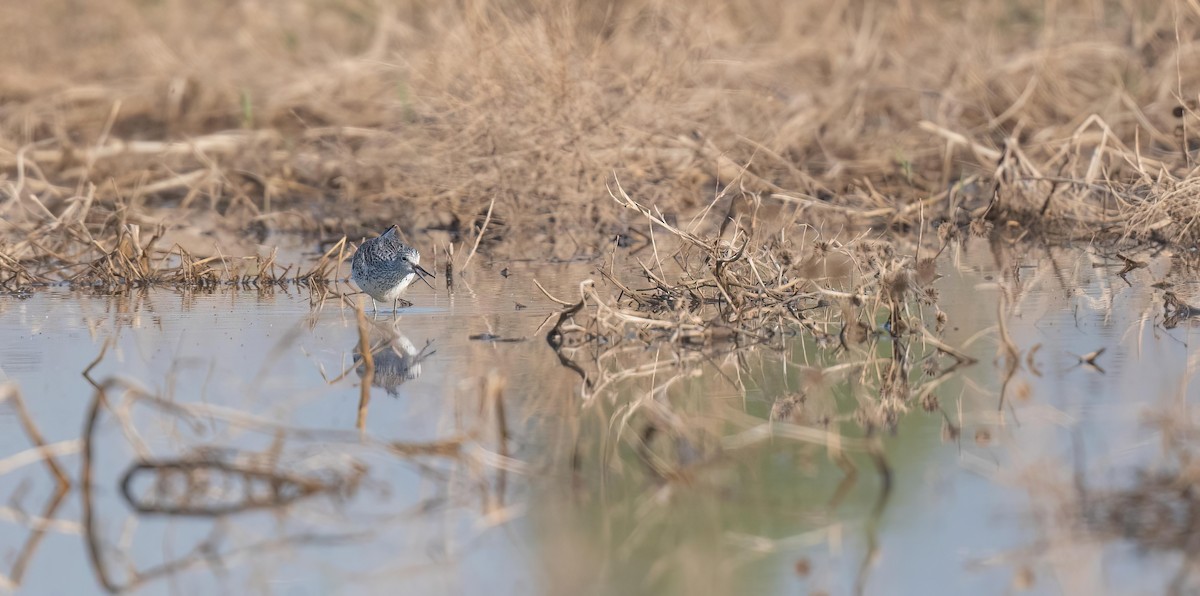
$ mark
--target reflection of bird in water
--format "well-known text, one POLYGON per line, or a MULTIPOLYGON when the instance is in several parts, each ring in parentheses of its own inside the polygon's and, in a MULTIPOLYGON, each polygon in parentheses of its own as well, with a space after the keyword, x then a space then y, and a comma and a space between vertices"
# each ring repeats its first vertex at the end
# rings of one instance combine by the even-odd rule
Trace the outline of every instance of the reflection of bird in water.
MULTIPOLYGON (((408 338, 393 330, 387 330, 387 334, 391 337, 372 350, 371 354, 374 365, 374 370, 371 385, 383 389, 392 396, 398 396, 398 389, 403 383, 418 378, 422 373, 421 363, 436 351, 430 348, 432 340, 428 341, 422 349, 418 350, 408 338)), ((361 353, 356 349, 353 355, 356 372, 360 379, 365 375, 366 369, 361 353)))

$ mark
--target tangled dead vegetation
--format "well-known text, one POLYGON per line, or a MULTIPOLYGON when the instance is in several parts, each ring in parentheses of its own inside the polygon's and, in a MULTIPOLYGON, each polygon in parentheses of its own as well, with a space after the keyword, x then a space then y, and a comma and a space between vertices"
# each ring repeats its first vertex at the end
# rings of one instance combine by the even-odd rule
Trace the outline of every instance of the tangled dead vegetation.
MULTIPOLYGON (((699 233, 704 221, 672 221, 638 201, 618 183, 610 190, 613 202, 648 223, 647 241, 626 258, 614 248, 601 278, 582 281, 576 302, 545 294, 565 307, 548 320, 547 340, 562 364, 580 375, 586 416, 570 450, 569 462, 578 485, 616 483, 606 478, 624 473, 645 482, 662 497, 647 500, 665 506, 674 494, 710 490, 736 500, 741 481, 750 482, 742 464, 765 452, 789 454, 802 469, 795 481, 819 469, 822 458, 835 465, 834 482, 816 482, 810 489, 835 509, 855 490, 864 466, 877 477, 878 493, 864 523, 867 546, 856 582, 862 593, 878 550, 878 526, 891 497, 895 472, 883 445, 908 411, 921 410, 941 420, 946 441, 959 441, 962 426, 952 396, 944 407, 939 396, 975 359, 942 338, 948 318, 938 305, 936 249, 926 253, 869 235, 831 235, 809 226, 785 226, 765 238, 748 232, 769 227, 754 217, 724 235, 699 233)), ((639 508, 638 522, 651 528, 670 506, 639 508)), ((769 550, 772 538, 738 536, 769 550)))
MULTIPOLYGON (((469 241, 495 207, 480 249, 501 256, 528 255, 533 245, 558 258, 593 254, 604 238, 644 235, 646 223, 603 198, 614 173, 631 192, 669 217, 688 217, 707 206, 734 223, 752 214, 804 207, 804 223, 831 222, 881 230, 988 218, 1072 233, 1175 242, 1195 241, 1194 155, 1200 14, 1190 5, 1069 1, 860 3, 719 1, 688 3, 617 0, 601 3, 498 0, 451 3, 349 1, 270 5, 240 3, 199 15, 183 0, 89 4, 52 0, 0 16, 0 59, 12 66, 0 78, 0 259, 10 280, 23 279, 57 247, 24 239, 68 234, 112 252, 130 225, 164 230, 169 245, 179 228, 192 225, 262 242, 272 233, 297 231, 355 238, 393 221, 437 244, 469 241)), ((208 241, 203 250, 181 243, 198 260, 215 256, 208 241)), ((57 255, 91 262, 99 255, 75 250, 57 255)), ((263 254, 224 245, 226 255, 263 254)))
POLYGON ((144 239, 140 225, 128 224, 119 227, 112 238, 98 238, 92 235, 85 223, 88 213, 86 205, 81 211, 71 210, 53 224, 7 246, 7 254, 0 251, 0 292, 20 292, 30 287, 59 283, 108 291, 115 291, 159 285, 170 285, 201 289, 227 285, 261 288, 272 287, 305 286, 324 295, 327 283, 335 282, 340 264, 349 254, 344 236, 322 255, 303 269, 294 264, 284 265, 277 263, 277 247, 264 256, 232 257, 218 254, 202 258, 194 255, 177 242, 164 248, 165 229, 160 225, 148 239, 144 239))
MULTIPOLYGON (((656 237, 653 257, 647 262, 637 259, 637 283, 611 263, 604 276, 615 295, 605 295, 595 280, 581 282, 579 301, 572 303, 550 296, 565 306, 546 337, 563 362, 584 377, 585 397, 618 395, 614 388, 628 380, 649 376, 670 379, 686 377, 691 368, 733 361, 736 372, 725 376, 740 395, 748 391, 741 373, 747 352, 804 353, 805 366, 826 386, 849 380, 874 389, 854 392, 862 397, 855 412, 842 417, 835 408, 807 421, 826 428, 843 419, 852 419, 869 431, 894 429, 901 414, 915 406, 933 412, 941 410, 935 390, 960 368, 976 360, 939 337, 948 319, 938 306, 936 255, 919 258, 901 254, 893 243, 862 236, 838 240, 808 228, 797 237, 782 235, 760 242, 738 233, 731 242, 702 238, 667 222, 616 187, 613 199, 651 221, 654 228, 668 233, 656 237), (822 367, 819 353, 837 354, 836 361, 822 367), (643 355, 653 350, 662 358, 646 363, 643 355)), ((795 424, 813 404, 802 394, 778 398, 771 417, 783 424, 795 424)), ((682 433, 688 429, 677 417, 665 416, 678 422, 682 433)))

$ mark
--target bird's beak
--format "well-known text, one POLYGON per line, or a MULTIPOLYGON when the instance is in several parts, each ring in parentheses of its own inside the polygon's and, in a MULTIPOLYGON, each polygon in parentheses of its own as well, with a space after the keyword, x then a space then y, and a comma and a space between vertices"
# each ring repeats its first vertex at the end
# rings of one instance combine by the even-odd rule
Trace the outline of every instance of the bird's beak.
POLYGON ((414 263, 412 265, 419 278, 427 285, 432 289, 434 289, 433 287, 426 278, 426 276, 433 278, 436 278, 436 276, 429 272, 419 265, 414 263))

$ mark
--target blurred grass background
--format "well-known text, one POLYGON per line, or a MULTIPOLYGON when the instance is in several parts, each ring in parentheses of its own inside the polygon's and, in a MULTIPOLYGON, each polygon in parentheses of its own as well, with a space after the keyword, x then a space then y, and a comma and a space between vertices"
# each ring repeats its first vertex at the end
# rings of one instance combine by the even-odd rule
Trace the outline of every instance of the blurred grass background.
POLYGON ((1013 191, 1009 207, 1087 221, 1094 188, 1125 189, 1189 177, 1191 165, 1188 125, 1197 90, 1200 6, 1193 2, 1148 3, 1129 0, 902 1, 898 2, 746 0, 687 2, 632 0, 554 2, 547 0, 306 0, 294 2, 227 0, 196 5, 182 0, 45 1, 0 10, 0 232, 0 245, 16 260, 45 257, 34 250, 12 251, 13 239, 76 226, 101 239, 128 223, 226 229, 261 240, 269 230, 360 236, 398 221, 407 234, 435 233, 439 242, 471 240, 493 198, 496 217, 480 250, 500 256, 579 256, 645 222, 607 196, 615 179, 636 199, 670 214, 689 214, 714 201, 713 228, 745 202, 770 208, 815 202, 843 205, 847 210, 814 209, 811 218, 846 219, 847 212, 913 203, 977 175, 980 189, 997 179, 1013 191), (71 201, 92 194, 86 219, 62 220, 71 201), (997 154, 1015 156, 997 166, 997 154), (32 194, 46 209, 27 204, 32 194))

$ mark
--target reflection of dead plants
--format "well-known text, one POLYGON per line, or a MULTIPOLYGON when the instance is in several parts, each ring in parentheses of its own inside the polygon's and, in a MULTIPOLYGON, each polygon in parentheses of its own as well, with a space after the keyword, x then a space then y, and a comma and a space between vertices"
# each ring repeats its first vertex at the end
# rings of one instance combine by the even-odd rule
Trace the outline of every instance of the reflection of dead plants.
POLYGON ((138 462, 129 468, 120 481, 121 491, 127 502, 138 512, 174 515, 215 516, 257 509, 284 507, 304 498, 324 493, 352 492, 366 469, 355 465, 346 473, 332 472, 326 478, 294 474, 255 462, 229 462, 199 454, 188 459, 154 460, 138 462), (152 490, 138 491, 134 487, 141 476, 152 479, 152 490))
POLYGON ((360 464, 351 462, 345 470, 330 468, 315 476, 287 472, 282 466, 283 443, 278 442, 274 451, 244 460, 224 460, 203 449, 182 458, 154 458, 131 425, 129 404, 119 404, 109 395, 116 390, 121 401, 130 400, 151 405, 164 412, 187 419, 194 410, 149 393, 127 381, 111 379, 98 383, 85 374, 96 390, 84 428, 81 481, 84 531, 90 557, 101 585, 111 591, 121 591, 211 560, 218 555, 213 544, 206 542, 184 556, 144 570, 128 569, 125 580, 118 579, 108 562, 115 557, 107 551, 118 547, 105 543, 99 526, 95 498, 96 433, 104 411, 113 412, 121 423, 123 432, 142 455, 141 460, 126 471, 120 483, 122 493, 133 508, 139 512, 178 515, 216 516, 254 509, 280 507, 302 498, 333 491, 342 494, 353 487, 366 471, 360 464), (134 485, 140 475, 153 481, 140 490, 134 485))
POLYGON ((1184 302, 1172 291, 1167 291, 1164 295, 1164 319, 1163 326, 1168 329, 1172 329, 1178 326, 1180 322, 1190 319, 1200 317, 1200 309, 1184 302))
MULTIPOLYGON (((504 491, 507 470, 527 471, 522 462, 510 458, 502 395, 503 378, 496 373, 488 378, 479 410, 488 414, 462 433, 429 441, 381 441, 359 431, 296 427, 252 413, 206 403, 180 402, 149 391, 119 376, 96 382, 90 374, 107 352, 108 343, 83 375, 94 388, 81 440, 71 442, 82 447, 80 485, 82 510, 82 535, 99 584, 109 591, 124 591, 193 568, 226 566, 232 558, 313 544, 320 545, 366 535, 378 529, 372 526, 323 532, 306 530, 256 542, 243 535, 230 536, 221 520, 243 512, 270 509, 282 515, 297 507, 312 507, 312 499, 323 496, 338 503, 355 496, 360 487, 378 485, 380 480, 368 478, 368 467, 348 451, 374 451, 441 482, 448 482, 447 467, 458 465, 483 473, 499 472, 494 491, 504 491), (113 482, 126 503, 138 514, 213 518, 211 534, 178 555, 148 567, 139 566, 125 543, 109 536, 106 492, 113 482), (181 434, 171 453, 160 453, 161 445, 146 441, 141 416, 200 432, 207 443, 192 446, 181 434), (100 457, 104 428, 114 426, 137 457, 117 476, 109 476, 112 457, 100 457), (245 430, 273 438, 267 449, 251 450, 218 440, 242 435, 245 430), (499 445, 498 454, 481 445, 494 434, 499 445), (347 452, 339 456, 335 450, 341 444, 347 452)), ((487 485, 482 516, 492 516, 503 503, 503 495, 492 496, 487 485)), ((432 496, 416 510, 430 513, 446 496, 432 496)), ((126 532, 132 531, 134 520, 126 520, 126 532)), ((39 448, 59 452, 56 444, 39 448)), ((54 467, 47 451, 47 465, 54 467)))
POLYGON ((1181 552, 1193 560, 1200 556, 1200 475, 1200 430, 1188 416, 1176 416, 1166 412, 1157 412, 1149 421, 1162 432, 1163 457, 1151 466, 1136 468, 1128 486, 1116 488, 1104 488, 1086 485, 1084 478, 1077 478, 1081 519, 1088 530, 1102 535, 1126 539, 1146 550, 1181 552))
POLYGON ((0 387, 0 403, 6 403, 12 406, 25 433, 34 446, 32 450, 14 455, 0 460, 0 476, 16 467, 42 460, 56 482, 56 487, 38 517, 30 519, 30 534, 17 554, 7 576, 0 575, 0 587, 14 589, 20 586, 29 563, 42 541, 71 486, 71 482, 55 456, 74 451, 78 445, 78 440, 54 445, 47 445, 36 425, 28 413, 22 395, 15 385, 5 384, 0 387))
POLYGON ((1142 471, 1130 488, 1103 492, 1090 491, 1083 515, 1088 528, 1101 534, 1128 540, 1140 547, 1152 551, 1172 551, 1200 557, 1200 493, 1197 489, 1196 479, 1177 471, 1142 471))
POLYGON ((760 244, 742 236, 733 244, 705 240, 677 227, 634 201, 618 184, 612 194, 616 201, 640 214, 677 241, 678 249, 664 260, 656 251, 654 263, 637 262, 648 287, 631 287, 615 269, 604 274, 619 292, 614 300, 601 295, 594 280, 581 282, 579 300, 573 303, 550 297, 565 306, 547 337, 563 361, 591 382, 584 395, 595 395, 622 379, 662 375, 661 363, 640 363, 627 369, 612 366, 621 354, 665 345, 670 347, 674 365, 709 361, 716 356, 753 348, 785 353, 806 342, 866 360, 855 368, 861 372, 873 369, 878 386, 875 396, 862 404, 860 421, 872 428, 892 428, 913 397, 919 394, 926 409, 938 409, 932 390, 946 375, 975 360, 937 337, 947 318, 937 306, 938 293, 932 285, 938 276, 932 259, 917 260, 898 255, 892 244, 858 237, 845 243, 817 236, 808 243, 796 243, 781 237, 760 244), (596 351, 597 373, 588 374, 571 354, 582 345, 596 351), (916 385, 910 374, 914 360, 932 373, 916 385), (875 354, 890 351, 886 366, 879 368, 875 354), (949 366, 935 364, 942 355, 953 360, 949 366))
MULTIPOLYGON (((890 494, 892 470, 883 452, 883 436, 896 429, 901 416, 914 407, 939 412, 938 388, 976 360, 942 338, 947 317, 938 306, 936 261, 903 256, 894 244, 865 237, 832 239, 804 225, 763 240, 738 230, 728 238, 703 238, 633 200, 619 184, 611 189, 615 202, 645 218, 657 234, 649 238, 655 254, 623 268, 611 263, 600 280, 581 281, 577 298, 546 296, 563 306, 546 338, 563 363, 584 377, 584 407, 598 414, 598 428, 579 431, 600 434, 598 454, 579 446, 595 443, 578 439, 571 460, 576 475, 595 469, 603 477, 632 467, 664 498, 678 489, 728 491, 729 474, 738 474, 739 461, 765 453, 796 452, 807 460, 824 453, 842 472, 841 479, 830 483, 829 507, 837 507, 858 482, 860 464, 867 457, 879 475, 882 490, 866 526, 869 547, 858 577, 859 590, 865 589, 869 567, 877 549, 877 526, 890 494), (750 402, 766 398, 768 413, 750 402)), ((741 537, 760 546, 774 541, 759 537, 741 537)), ((745 229, 760 227, 752 218, 745 229)))
MULTIPOLYGON (((1062 545, 1069 548, 1090 541, 1107 542, 1120 541, 1133 546, 1142 554, 1165 555, 1169 565, 1179 564, 1178 571, 1163 586, 1163 594, 1192 594, 1196 588, 1192 577, 1200 565, 1200 469, 1197 457, 1200 453, 1200 430, 1188 412, 1166 405, 1163 410, 1154 412, 1148 421, 1161 437, 1162 452, 1152 461, 1125 470, 1116 478, 1110 465, 1103 466, 1104 473, 1087 475, 1089 467, 1083 459, 1082 443, 1077 440, 1075 447, 1075 475, 1072 490, 1049 488, 1062 496, 1052 500, 1049 522, 1065 534, 1062 545)), ((1052 550, 1059 541, 1052 533, 1047 542, 1052 550)))
POLYGON ((361 297, 355 304, 355 311, 357 328, 359 335, 358 352, 362 360, 361 370, 360 398, 356 426, 361 431, 365 430, 367 411, 370 399, 370 393, 375 370, 373 352, 370 348, 369 335, 363 305, 364 301, 361 297))
MULTIPOLYGON (((34 446, 32 451, 8 458, 4 461, 13 462, 20 466, 33 461, 44 461, 48 469, 55 479, 59 488, 64 489, 70 486, 70 480, 61 466, 55 458, 56 451, 61 451, 68 445, 47 445, 41 433, 28 413, 22 395, 15 385, 7 384, 0 387, 0 403, 6 403, 12 406, 16 413, 22 428, 34 446)), ((0 475, 10 469, 9 465, 0 464, 0 475)))

